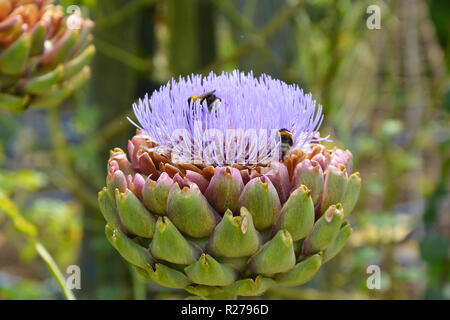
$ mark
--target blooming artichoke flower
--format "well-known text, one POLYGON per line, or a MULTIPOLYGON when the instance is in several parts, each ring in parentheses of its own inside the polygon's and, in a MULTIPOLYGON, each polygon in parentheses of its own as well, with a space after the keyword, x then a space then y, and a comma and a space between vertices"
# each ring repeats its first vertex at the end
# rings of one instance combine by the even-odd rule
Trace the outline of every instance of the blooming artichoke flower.
POLYGON ((138 133, 128 142, 128 154, 119 148, 112 149, 108 164, 107 186, 99 193, 99 205, 106 221, 106 236, 114 248, 143 276, 169 288, 182 288, 195 295, 205 298, 248 296, 260 295, 273 285, 297 286, 309 281, 324 263, 331 259, 342 249, 353 229, 345 218, 352 211, 359 195, 361 181, 359 173, 352 173, 352 153, 339 149, 327 150, 320 142, 328 139, 320 137, 318 130, 323 118, 320 105, 295 85, 290 85, 265 75, 258 78, 235 71, 204 77, 194 75, 170 82, 134 105, 138 133))
POLYGON ((90 77, 90 70, 88 66, 95 52, 95 47, 91 45, 93 22, 87 19, 83 19, 77 13, 65 18, 62 7, 52 5, 53 0, 1 0, 0 5, 0 108, 16 112, 21 112, 28 108, 45 108, 57 106, 90 77))

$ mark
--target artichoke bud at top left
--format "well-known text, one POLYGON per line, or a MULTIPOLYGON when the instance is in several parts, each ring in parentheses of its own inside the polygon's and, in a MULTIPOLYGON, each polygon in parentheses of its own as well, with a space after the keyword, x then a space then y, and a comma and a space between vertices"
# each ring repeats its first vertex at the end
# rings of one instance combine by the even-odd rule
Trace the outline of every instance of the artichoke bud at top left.
POLYGON ((22 112, 28 108, 49 108, 56 107, 82 85, 86 82, 90 75, 89 65, 95 53, 95 47, 91 44, 92 38, 91 32, 94 24, 91 20, 80 17, 79 29, 72 29, 67 26, 67 18, 64 14, 62 7, 52 4, 53 1, 22 1, 2 0, 0 10, 0 108, 13 112, 22 112))

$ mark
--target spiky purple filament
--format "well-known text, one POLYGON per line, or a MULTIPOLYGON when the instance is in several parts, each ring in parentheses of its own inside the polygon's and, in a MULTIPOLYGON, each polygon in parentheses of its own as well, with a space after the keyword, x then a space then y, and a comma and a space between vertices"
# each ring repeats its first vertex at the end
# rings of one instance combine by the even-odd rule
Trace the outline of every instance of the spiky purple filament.
MULTIPOLYGON (((329 137, 321 138, 317 133, 323 119, 321 104, 317 106, 310 93, 306 95, 296 84, 290 85, 264 74, 255 79, 252 72, 245 74, 236 70, 230 73, 215 74, 211 72, 207 77, 192 75, 185 78, 180 77, 178 81, 172 80, 153 93, 149 99, 148 95, 133 104, 133 109, 140 126, 128 118, 135 126, 144 131, 157 143, 162 152, 171 153, 173 157, 180 157, 185 150, 198 149, 203 156, 208 151, 208 163, 214 165, 222 165, 235 163, 246 164, 260 164, 268 161, 279 155, 280 141, 277 131, 283 128, 293 132, 294 149, 299 149, 307 143, 325 141, 329 137), (209 110, 206 102, 187 100, 194 95, 200 95, 213 90, 215 95, 222 100, 212 105, 209 110), (258 134, 266 131, 266 137, 258 134)), ((195 155, 190 160, 205 162, 205 158, 196 159, 195 155)))

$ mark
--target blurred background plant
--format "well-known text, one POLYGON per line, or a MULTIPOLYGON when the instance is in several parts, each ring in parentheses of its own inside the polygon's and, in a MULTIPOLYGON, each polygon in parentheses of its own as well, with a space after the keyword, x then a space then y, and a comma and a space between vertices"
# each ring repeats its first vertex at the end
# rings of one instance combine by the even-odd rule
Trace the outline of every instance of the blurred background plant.
MULTIPOLYGON (((343 252, 323 268, 307 286, 287 289, 273 288, 263 297, 270 299, 368 299, 450 299, 449 261, 450 209, 449 183, 450 39, 450 2, 434 0, 350 1, 254 0, 131 0, 60 0, 62 6, 77 5, 96 22, 94 42, 97 52, 92 65, 92 80, 56 110, 30 110, 24 114, 14 115, 0 110, 0 187, 16 204, 22 216, 37 227, 41 240, 64 272, 67 265, 76 264, 81 267, 81 290, 74 290, 79 299, 173 299, 186 297, 183 292, 164 288, 141 280, 117 255, 104 236, 104 221, 97 207, 96 193, 104 184, 108 151, 115 146, 125 147, 135 128, 126 120, 134 100, 180 74, 239 69, 259 74, 264 72, 290 83, 295 82, 308 91, 324 106, 325 121, 321 131, 332 136, 334 143, 353 152, 355 164, 364 181, 359 202, 353 216, 355 230, 343 252), (367 267, 374 264, 380 266, 382 279, 380 291, 367 289, 367 267), (381 8, 381 29, 370 30, 366 27, 367 7, 374 4, 381 8)), ((13 230, 12 223, 0 210, 0 298, 11 299, 63 298, 40 259, 36 260, 22 235, 13 230)))

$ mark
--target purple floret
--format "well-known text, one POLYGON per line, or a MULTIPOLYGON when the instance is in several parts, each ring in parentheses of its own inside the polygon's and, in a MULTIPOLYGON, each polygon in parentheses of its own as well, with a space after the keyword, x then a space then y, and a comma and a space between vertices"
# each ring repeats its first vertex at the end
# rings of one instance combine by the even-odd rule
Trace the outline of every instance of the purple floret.
POLYGON ((306 94, 295 84, 290 85, 264 74, 255 79, 252 72, 246 74, 236 70, 230 73, 215 74, 211 72, 208 76, 192 75, 185 78, 180 77, 177 82, 173 79, 156 91, 148 99, 148 94, 132 106, 139 125, 129 119, 136 127, 142 130, 155 142, 162 151, 181 154, 183 147, 191 148, 195 147, 204 152, 209 152, 209 162, 214 165, 222 165, 235 163, 250 164, 264 163, 273 158, 274 154, 278 156, 280 145, 278 130, 283 128, 292 132, 295 150, 309 143, 327 140, 328 137, 322 138, 317 134, 323 119, 321 104, 317 106, 310 93, 306 94), (192 95, 198 96, 213 90, 214 95, 221 100, 208 108, 206 101, 187 101, 192 95), (258 137, 251 136, 253 131, 257 133, 258 137), (267 136, 259 134, 266 131, 267 136), (222 140, 217 140, 222 133, 222 140))

